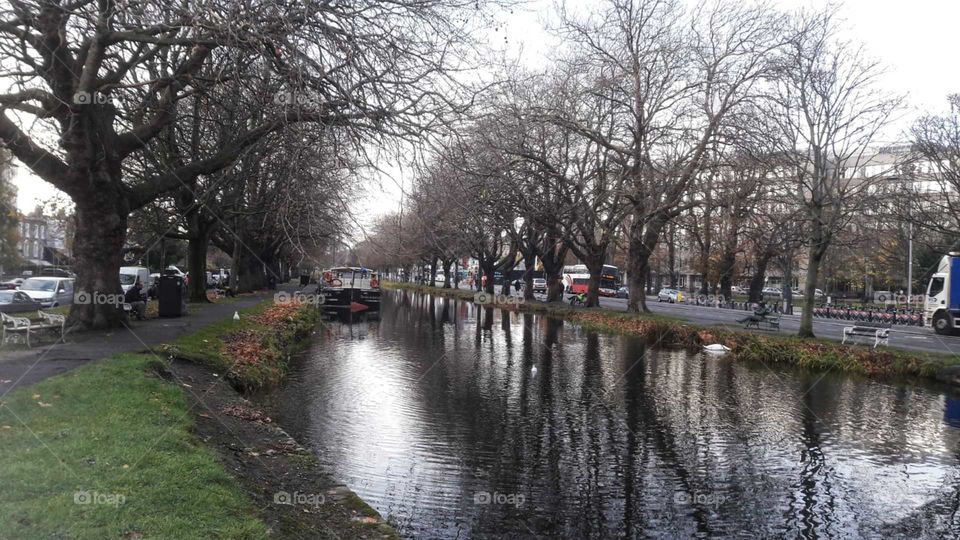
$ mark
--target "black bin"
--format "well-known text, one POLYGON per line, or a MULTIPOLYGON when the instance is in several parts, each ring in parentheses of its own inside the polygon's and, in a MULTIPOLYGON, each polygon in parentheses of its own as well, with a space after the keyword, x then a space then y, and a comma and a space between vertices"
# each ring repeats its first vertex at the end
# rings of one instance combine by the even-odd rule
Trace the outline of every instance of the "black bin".
POLYGON ((178 275, 172 274, 168 274, 159 276, 159 281, 157 289, 158 303, 158 313, 160 317, 179 317, 185 315, 187 311, 187 288, 184 279, 178 275))

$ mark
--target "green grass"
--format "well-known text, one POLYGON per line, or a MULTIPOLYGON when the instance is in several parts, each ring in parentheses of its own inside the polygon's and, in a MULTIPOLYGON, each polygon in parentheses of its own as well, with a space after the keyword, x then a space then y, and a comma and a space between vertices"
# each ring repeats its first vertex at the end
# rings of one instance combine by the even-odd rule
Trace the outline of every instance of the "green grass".
POLYGON ((222 338, 232 332, 257 328, 249 316, 261 314, 272 305, 273 300, 266 300, 253 306, 238 311, 241 317, 240 321, 235 321, 230 317, 210 324, 194 332, 185 335, 168 345, 174 350, 177 356, 202 364, 216 371, 222 372, 229 368, 232 362, 224 355, 222 338))
POLYGON ((307 337, 313 329, 320 315, 315 306, 302 305, 293 318, 273 327, 260 324, 251 317, 262 314, 275 303, 269 299, 240 311, 240 321, 229 318, 210 324, 163 347, 165 351, 174 356, 200 364, 218 373, 226 373, 227 379, 233 386, 242 391, 267 388, 278 384, 286 373, 288 356, 301 345, 308 343, 307 337), (239 362, 225 351, 225 342, 238 339, 238 335, 248 342, 259 343, 264 353, 257 362, 239 362))
POLYGON ((4 538, 138 538, 137 532, 145 538, 266 538, 267 528, 256 516, 251 504, 214 456, 191 433, 192 422, 181 388, 159 378, 153 370, 159 362, 152 356, 126 354, 92 364, 14 392, 3 398, 0 410, 0 534, 4 538), (95 493, 107 504, 77 504, 95 493))

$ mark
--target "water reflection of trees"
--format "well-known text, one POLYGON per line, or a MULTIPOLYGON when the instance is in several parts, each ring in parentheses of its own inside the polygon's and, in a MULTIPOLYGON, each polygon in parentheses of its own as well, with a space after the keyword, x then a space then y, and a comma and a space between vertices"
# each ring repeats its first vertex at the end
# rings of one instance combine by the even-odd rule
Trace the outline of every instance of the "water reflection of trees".
MULTIPOLYGON (((816 536, 857 534, 857 521, 881 522, 883 508, 870 506, 858 492, 887 486, 855 471, 838 472, 837 459, 844 458, 846 468, 862 465, 882 477, 889 468, 921 459, 902 450, 922 446, 952 478, 959 457, 940 451, 957 445, 948 438, 938 415, 929 413, 930 391, 889 387, 845 377, 817 376, 712 358, 700 360, 679 352, 649 351, 637 340, 599 336, 532 314, 501 315, 501 311, 457 303, 455 311, 474 323, 472 348, 459 343, 461 325, 448 323, 444 303, 436 326, 427 326, 453 354, 421 381, 415 396, 424 401, 416 407, 459 454, 455 458, 463 462, 463 498, 476 490, 523 493, 530 503, 525 507, 466 507, 472 532, 494 534, 507 530, 578 536, 644 536, 658 531, 681 535, 731 535, 747 530, 762 536, 816 536)), ((416 325, 436 316, 428 301, 412 302, 407 320, 400 313, 395 336, 427 359, 438 357, 439 349, 425 350, 416 325)), ((957 512, 957 488, 952 488, 931 503, 928 519, 957 512)), ((905 530, 924 519, 923 512, 905 530)))

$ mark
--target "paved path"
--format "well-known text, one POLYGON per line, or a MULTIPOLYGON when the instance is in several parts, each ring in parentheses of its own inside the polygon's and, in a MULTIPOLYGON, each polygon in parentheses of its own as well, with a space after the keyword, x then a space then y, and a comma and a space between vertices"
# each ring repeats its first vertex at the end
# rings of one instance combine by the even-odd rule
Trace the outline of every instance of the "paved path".
POLYGON ((15 387, 26 386, 93 361, 119 353, 151 350, 152 346, 170 342, 185 334, 233 315, 235 311, 251 306, 272 296, 273 292, 241 297, 235 300, 201 306, 189 304, 188 315, 180 318, 158 318, 145 321, 130 321, 129 327, 106 332, 98 331, 68 335, 65 342, 41 345, 25 350, 0 350, 0 398, 15 387))

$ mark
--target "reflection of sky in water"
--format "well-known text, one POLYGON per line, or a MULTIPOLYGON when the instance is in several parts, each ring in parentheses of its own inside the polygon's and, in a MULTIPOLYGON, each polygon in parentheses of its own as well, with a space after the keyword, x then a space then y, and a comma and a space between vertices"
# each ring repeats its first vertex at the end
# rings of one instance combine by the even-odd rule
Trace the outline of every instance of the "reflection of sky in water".
POLYGON ((878 535, 891 523, 909 533, 940 519, 945 500, 956 504, 959 430, 945 425, 945 397, 927 388, 909 388, 834 375, 808 374, 675 351, 650 351, 634 339, 594 335, 533 316, 512 316, 506 326, 497 312, 487 326, 473 306, 438 300, 432 307, 423 297, 407 295, 408 307, 386 300, 382 322, 350 327, 332 325, 292 376, 279 417, 297 416, 307 439, 332 472, 412 537, 512 534, 592 536, 667 534, 878 535), (481 492, 523 495, 524 504, 474 504, 481 492))

